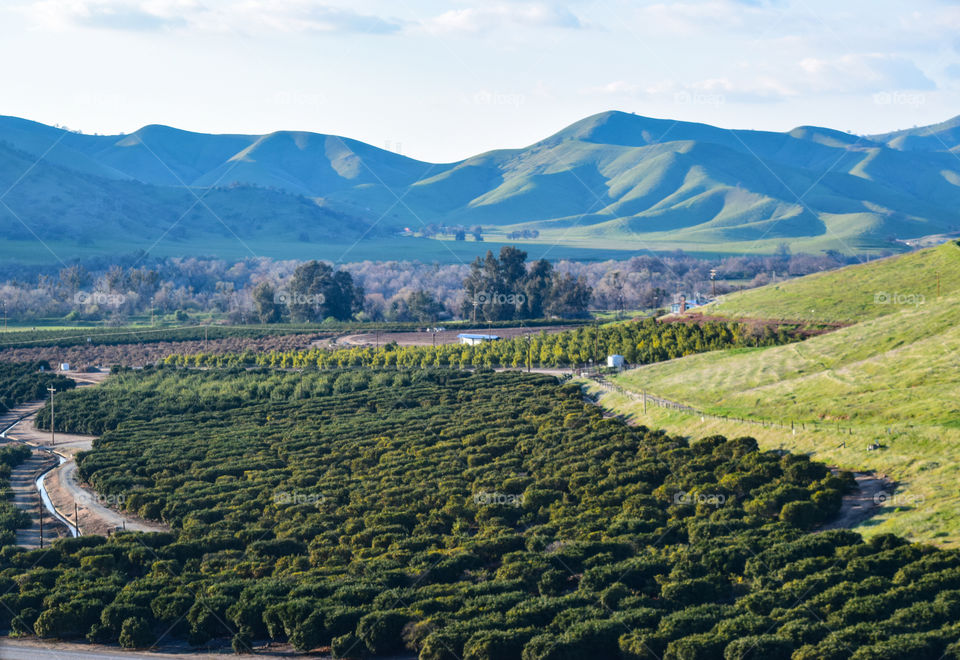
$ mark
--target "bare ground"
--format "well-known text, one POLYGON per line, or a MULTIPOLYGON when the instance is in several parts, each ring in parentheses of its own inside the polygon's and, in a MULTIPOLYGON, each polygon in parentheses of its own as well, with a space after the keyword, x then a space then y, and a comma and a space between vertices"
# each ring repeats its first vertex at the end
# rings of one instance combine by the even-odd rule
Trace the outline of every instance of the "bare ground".
POLYGON ((879 512, 883 505, 885 500, 884 494, 888 495, 894 491, 896 485, 884 475, 870 472, 859 472, 854 475, 858 486, 858 490, 843 497, 841 510, 836 518, 821 528, 823 530, 852 528, 862 523, 879 512))

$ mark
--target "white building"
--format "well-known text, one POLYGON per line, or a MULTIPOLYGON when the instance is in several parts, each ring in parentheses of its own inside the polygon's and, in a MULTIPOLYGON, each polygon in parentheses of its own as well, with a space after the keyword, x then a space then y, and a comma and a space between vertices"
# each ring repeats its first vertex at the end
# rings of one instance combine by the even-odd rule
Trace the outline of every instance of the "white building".
POLYGON ((500 337, 496 335, 462 333, 457 335, 461 344, 474 345, 489 341, 495 341, 500 339, 500 337))
POLYGON ((625 365, 625 360, 624 356, 617 354, 612 354, 607 356, 607 366, 613 368, 622 369, 625 365))

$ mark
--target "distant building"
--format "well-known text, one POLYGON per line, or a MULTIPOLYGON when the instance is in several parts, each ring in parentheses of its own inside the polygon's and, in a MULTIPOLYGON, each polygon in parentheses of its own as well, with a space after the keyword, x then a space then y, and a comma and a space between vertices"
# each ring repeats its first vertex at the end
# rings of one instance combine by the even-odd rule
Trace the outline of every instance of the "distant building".
POLYGON ((622 369, 625 365, 625 360, 624 356, 617 354, 612 354, 607 356, 607 366, 613 368, 622 369))
POLYGON ((64 363, 60 363, 60 371, 70 371, 70 364, 67 362, 62 362, 64 363))
POLYGON ((500 337, 496 335, 462 333, 457 335, 461 344, 472 345, 479 344, 488 341, 496 341, 500 339, 500 337))
POLYGON ((678 299, 671 304, 671 312, 675 314, 681 314, 693 308, 702 306, 711 301, 709 299, 701 298, 698 293, 693 300, 688 300, 685 295, 680 295, 678 299))

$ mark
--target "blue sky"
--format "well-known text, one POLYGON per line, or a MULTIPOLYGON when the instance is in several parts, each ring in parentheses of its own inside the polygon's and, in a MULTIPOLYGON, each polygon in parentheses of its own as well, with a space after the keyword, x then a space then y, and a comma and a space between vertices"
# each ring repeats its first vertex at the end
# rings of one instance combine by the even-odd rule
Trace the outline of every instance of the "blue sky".
POLYGON ((431 1, 189 0, 8 0, 0 5, 0 51, 4 64, 0 112, 94 133, 128 132, 152 122, 198 131, 261 133, 279 129, 309 130, 350 136, 424 160, 449 161, 490 149, 527 145, 586 115, 610 109, 744 128, 786 130, 801 124, 817 124, 863 134, 939 122, 960 113, 960 3, 943 0, 801 0, 569 1, 431 1))

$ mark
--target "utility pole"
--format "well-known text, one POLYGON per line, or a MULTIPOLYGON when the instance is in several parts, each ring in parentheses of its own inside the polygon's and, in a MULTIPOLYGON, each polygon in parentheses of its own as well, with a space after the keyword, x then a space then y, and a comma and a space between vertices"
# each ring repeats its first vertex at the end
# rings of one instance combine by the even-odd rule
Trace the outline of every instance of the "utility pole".
POLYGON ((712 286, 712 297, 716 299, 716 285, 715 281, 716 277, 716 269, 710 269, 710 278, 712 286))
POLYGON ((599 320, 595 324, 595 330, 594 353, 594 362, 599 365, 598 351, 599 337, 599 320))
POLYGON ((38 494, 39 514, 39 520, 40 542, 40 548, 43 549, 43 504, 42 500, 38 494))
POLYGON ((527 372, 530 373, 532 364, 532 340, 531 336, 528 331, 526 337, 528 346, 527 367, 527 372))
POLYGON ((75 530, 78 537, 80 536, 79 527, 79 514, 78 505, 75 500, 75 530))
POLYGON ((54 405, 54 395, 55 391, 56 391, 54 387, 49 387, 48 390, 50 393, 51 417, 50 426, 51 424, 51 446, 55 446, 55 428, 54 405))

